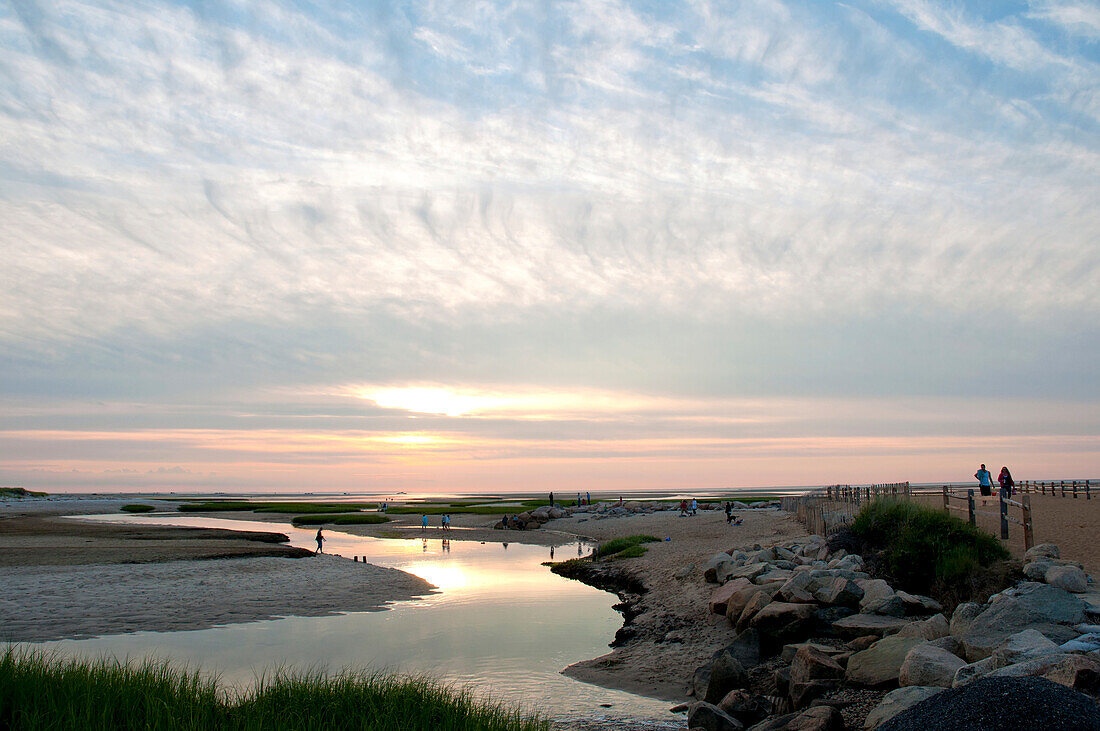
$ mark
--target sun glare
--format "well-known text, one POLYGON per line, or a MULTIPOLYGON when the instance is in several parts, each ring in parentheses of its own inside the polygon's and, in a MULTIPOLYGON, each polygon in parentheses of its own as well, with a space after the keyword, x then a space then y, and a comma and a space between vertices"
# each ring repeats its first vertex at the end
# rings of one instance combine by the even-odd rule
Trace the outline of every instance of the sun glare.
POLYGON ((491 398, 466 394, 460 394, 441 388, 412 387, 410 388, 396 388, 361 394, 363 398, 373 401, 382 408, 400 409, 417 413, 459 416, 490 408, 500 400, 491 398))

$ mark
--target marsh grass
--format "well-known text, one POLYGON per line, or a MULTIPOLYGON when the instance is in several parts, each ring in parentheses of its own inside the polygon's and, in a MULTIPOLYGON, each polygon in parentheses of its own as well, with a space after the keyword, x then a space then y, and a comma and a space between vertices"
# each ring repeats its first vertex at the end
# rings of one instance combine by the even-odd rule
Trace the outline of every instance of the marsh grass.
POLYGON ((984 576, 994 564, 1008 559, 1009 553, 994 536, 956 517, 935 509, 914 503, 894 500, 877 500, 863 508, 851 526, 851 531, 862 544, 864 554, 874 552, 884 571, 910 591, 933 594, 949 603, 965 600, 988 583, 984 576))
POLYGON ((129 504, 121 506, 120 510, 124 512, 133 513, 146 513, 154 511, 156 507, 143 504, 129 504))
POLYGON ((391 520, 383 514, 377 513, 351 513, 349 514, 325 514, 303 515, 296 516, 291 519, 291 523, 296 526, 303 525, 320 525, 329 524, 342 525, 365 524, 378 524, 387 522, 391 520))
POLYGON ((398 731, 547 731, 547 722, 503 705, 475 699, 470 692, 421 677, 404 677, 362 672, 293 674, 284 670, 258 680, 254 688, 238 692, 221 688, 217 680, 163 661, 148 661, 138 664, 122 663, 109 659, 67 659, 35 649, 7 648, 0 655, 0 728, 22 731, 85 729, 95 731, 116 729, 241 731, 291 729, 398 731))
POLYGON ((659 538, 649 535, 639 534, 612 539, 600 544, 594 553, 594 557, 601 558, 611 556, 627 558, 639 556, 645 553, 645 549, 640 545, 644 543, 659 542, 659 538), (616 556, 622 552, 637 548, 642 549, 640 553, 635 551, 629 556, 616 556))
POLYGON ((0 498, 14 498, 37 497, 47 497, 49 493, 43 492, 31 491, 18 487, 0 487, 0 498))

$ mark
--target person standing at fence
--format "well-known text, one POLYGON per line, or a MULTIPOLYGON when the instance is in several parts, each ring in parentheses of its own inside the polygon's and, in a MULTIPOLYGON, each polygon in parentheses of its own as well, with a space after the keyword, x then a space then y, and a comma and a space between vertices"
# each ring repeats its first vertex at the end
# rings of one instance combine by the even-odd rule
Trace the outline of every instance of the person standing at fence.
POLYGON ((1007 466, 1003 466, 999 474, 998 481, 1000 485, 1002 494, 1006 497, 1013 497, 1015 483, 1007 466))
POLYGON ((991 474, 986 468, 986 464, 981 464, 979 469, 974 476, 979 482, 979 486, 983 507, 987 502, 986 498, 992 497, 992 478, 991 474))

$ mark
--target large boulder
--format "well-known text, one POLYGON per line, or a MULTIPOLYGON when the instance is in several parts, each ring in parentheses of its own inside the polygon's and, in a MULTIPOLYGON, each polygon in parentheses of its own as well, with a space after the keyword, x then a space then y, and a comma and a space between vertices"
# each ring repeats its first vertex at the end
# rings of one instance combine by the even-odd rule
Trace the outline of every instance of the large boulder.
POLYGON ((861 613, 838 620, 833 623, 833 628, 836 633, 843 638, 854 638, 869 635, 876 635, 880 637, 895 634, 909 624, 911 620, 903 618, 861 613))
POLYGON ((897 685, 901 667, 910 650, 924 641, 917 638, 901 637, 886 637, 865 650, 854 654, 848 659, 845 678, 849 683, 874 687, 892 685, 897 685))
POLYGON ((790 667, 791 683, 804 683, 814 680, 838 680, 844 677, 845 671, 831 656, 810 644, 805 644, 799 648, 795 654, 790 667))
POLYGON ((728 652, 722 651, 712 662, 705 692, 701 700, 714 704, 720 702, 731 690, 745 688, 748 683, 748 676, 742 664, 728 652))
POLYGON ((945 688, 951 687, 958 669, 966 665, 965 661, 948 651, 927 643, 914 646, 906 656, 900 668, 898 678, 900 686, 935 686, 945 688))
POLYGON ((772 603, 772 594, 768 591, 761 591, 752 595, 742 611, 735 625, 736 630, 740 632, 750 627, 752 621, 759 612, 772 603))
POLYGON ((957 670, 951 687, 959 687, 967 684, 987 675, 996 669, 993 658, 988 657, 979 661, 962 666, 957 670))
POLYGON ((867 716, 864 722, 864 729, 873 729, 914 705, 944 690, 942 687, 908 686, 895 689, 886 694, 867 716))
POLYGON ((858 607, 864 596, 864 590, 854 581, 841 577, 834 577, 832 581, 819 588, 814 593, 814 597, 819 601, 828 605, 839 605, 854 608, 858 607))
POLYGON ((800 571, 793 574, 778 590, 777 597, 784 602, 805 603, 813 603, 815 599, 815 580, 806 571, 800 571))
POLYGON ((1026 578, 1032 581, 1041 582, 1045 581, 1046 573, 1054 564, 1051 560, 1040 559, 1024 565, 1023 572, 1026 578))
POLYGON ((749 586, 733 593, 727 600, 727 609, 726 614, 732 625, 736 623, 744 609, 756 594, 763 592, 769 592, 768 597, 770 600, 774 595, 774 591, 765 588, 750 584, 749 586))
POLYGON ((1100 698, 1100 659, 1090 656, 1074 654, 1064 658, 1047 670, 1042 676, 1047 679, 1096 698, 1100 698))
POLYGON ((1055 565, 1049 567, 1045 573, 1044 580, 1050 585, 1075 593, 1083 593, 1088 590, 1088 583, 1087 576, 1083 570, 1075 566, 1055 565))
POLYGON ((759 664, 761 659, 760 641, 759 634, 755 629, 749 628, 735 636, 731 643, 715 654, 715 658, 724 651, 736 659, 744 668, 752 668, 759 664))
POLYGON ((703 729, 707 731, 742 731, 745 727, 742 723, 711 703, 697 701, 689 705, 687 717, 688 721, 688 727, 692 729, 703 729))
POLYGON ((711 613, 726 616, 727 605, 731 597, 734 594, 753 585, 750 580, 742 578, 743 579, 735 579, 724 584, 713 592, 708 605, 711 613))
POLYGON ((860 607, 861 611, 865 611, 866 606, 880 599, 893 595, 895 592, 885 580, 879 579, 865 579, 856 581, 857 585, 864 591, 864 595, 860 602, 860 607))
POLYGON ((1012 729, 1016 731, 1100 731, 1100 706, 1087 696, 1041 678, 1000 678, 986 677, 966 685, 937 693, 898 714, 878 727, 879 731, 928 731, 932 729, 949 729, 953 731, 989 731, 995 729, 1012 729))
POLYGON ((1060 559, 1060 552, 1057 545, 1050 543, 1042 543, 1034 546, 1026 551, 1024 555, 1024 562, 1030 562, 1042 558, 1054 560, 1060 559))
POLYGON ((984 611, 984 606, 980 604, 968 602, 957 605, 951 617, 949 628, 950 634, 957 637, 961 637, 966 631, 975 618, 984 611))
POLYGON ((1049 655, 1063 653, 1061 647, 1036 630, 1028 629, 1007 637, 992 653, 995 666, 1001 667, 1038 658, 1049 655))
POLYGON ((817 705, 802 712, 789 721, 785 727, 785 731, 844 731, 844 722, 840 713, 835 707, 828 705, 817 705))
POLYGON ((750 563, 745 565, 731 569, 725 573, 726 580, 737 578, 746 578, 751 580, 767 572, 771 569, 770 565, 766 563, 750 563))
POLYGON ((1050 585, 1026 582, 1013 589, 1002 592, 994 598, 990 605, 974 618, 961 637, 965 648, 967 659, 972 662, 988 656, 1010 636, 1026 629, 1035 629, 1057 643, 1073 639, 1078 634, 1071 626, 1085 622, 1085 603, 1073 595, 1050 585))
POLYGON ((709 559, 704 565, 704 580, 710 583, 717 583, 718 579, 717 575, 720 567, 724 570, 733 567, 733 561, 728 553, 718 553, 709 559))
POLYGON ((772 648, 777 648, 788 642, 802 639, 811 621, 815 609, 814 605, 779 602, 772 602, 759 611, 752 619, 751 624, 760 634, 762 643, 766 643, 772 648))

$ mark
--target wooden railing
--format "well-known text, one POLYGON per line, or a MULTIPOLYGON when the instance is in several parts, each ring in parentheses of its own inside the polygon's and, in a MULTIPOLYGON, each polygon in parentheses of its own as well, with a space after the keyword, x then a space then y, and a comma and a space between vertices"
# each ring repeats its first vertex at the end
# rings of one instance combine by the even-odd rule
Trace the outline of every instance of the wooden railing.
POLYGON ((1016 490, 1023 494, 1049 494, 1053 496, 1058 495, 1064 498, 1067 494, 1067 488, 1073 499, 1078 498, 1079 493, 1084 495, 1086 500, 1091 500, 1091 480, 1055 480, 1050 481, 1023 481, 1016 483, 1016 490))
POLYGON ((1023 528, 1025 550, 1032 548, 1034 544, 1032 513, 1029 494, 1020 494, 1020 500, 1009 499, 1003 490, 998 490, 999 513, 978 510, 976 506, 974 488, 968 488, 964 495, 961 490, 953 490, 945 484, 942 489, 944 511, 949 513, 953 510, 966 512, 971 525, 976 525, 977 514, 999 518, 1001 538, 1006 540, 1010 537, 1009 522, 1018 524, 1023 528), (1020 517, 1016 518, 1008 513, 1010 507, 1020 508, 1020 517), (966 503, 965 507, 954 505, 951 501, 961 501, 966 503))

